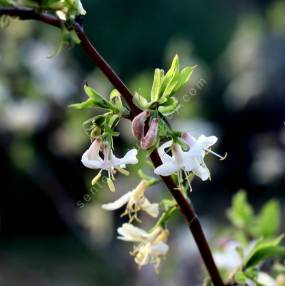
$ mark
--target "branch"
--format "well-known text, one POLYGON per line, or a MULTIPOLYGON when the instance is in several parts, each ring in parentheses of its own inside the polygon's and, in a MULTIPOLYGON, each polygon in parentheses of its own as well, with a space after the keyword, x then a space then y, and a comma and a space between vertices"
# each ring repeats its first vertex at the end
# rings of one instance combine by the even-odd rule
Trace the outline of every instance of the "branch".
MULTIPOLYGON (((184 216, 196 242, 205 265, 208 271, 212 281, 215 286, 223 286, 224 284, 221 278, 218 270, 216 266, 209 246, 203 231, 199 220, 192 206, 180 191, 178 191, 171 177, 162 177, 162 179, 168 188, 170 192, 176 201, 181 211, 184 216)), ((133 103, 133 98, 132 94, 127 87, 91 43, 85 33, 82 25, 75 21, 71 24, 81 41, 81 44, 87 54, 96 64, 102 71, 113 85, 121 94, 127 103, 131 111, 129 119, 132 119, 142 111, 133 103)), ((65 22, 52 15, 45 13, 40 14, 31 9, 25 8, 16 8, 0 8, 0 16, 5 15, 13 17, 17 17, 23 20, 37 20, 56 27, 62 27, 65 23, 65 22)), ((151 159, 155 167, 158 167, 162 163, 157 151, 156 149, 151 155, 151 159)))
MULTIPOLYGON (((133 103, 133 98, 132 94, 127 87, 100 54, 94 47, 89 40, 85 33, 83 27, 76 21, 71 24, 78 36, 81 41, 81 44, 85 51, 88 55, 96 64, 102 71, 113 85, 122 95, 126 101, 129 107, 131 112, 130 117, 131 119, 142 111, 133 103)), ((26 8, 0 8, 0 16, 6 15, 19 18, 22 20, 36 20, 59 28, 63 26, 66 22, 54 16, 46 13, 38 13, 32 9, 26 8)))

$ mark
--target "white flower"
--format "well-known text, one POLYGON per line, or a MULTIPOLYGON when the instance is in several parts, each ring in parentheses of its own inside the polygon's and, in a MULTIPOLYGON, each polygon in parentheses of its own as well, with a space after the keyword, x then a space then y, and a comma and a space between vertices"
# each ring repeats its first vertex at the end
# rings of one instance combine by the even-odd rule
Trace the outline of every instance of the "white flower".
POLYGON ((173 144, 173 141, 169 141, 160 146, 158 151, 160 157, 162 161, 162 165, 158 166, 154 171, 156 175, 167 176, 177 173, 178 177, 179 184, 181 184, 182 180, 184 174, 187 181, 189 185, 190 190, 192 189, 189 180, 189 172, 192 172, 203 180, 207 180, 210 175, 208 168, 203 164, 203 155, 197 156, 197 152, 194 152, 190 150, 184 152, 182 148, 179 144, 173 144), (166 149, 172 146, 172 157, 166 153, 166 149))
POLYGON ((124 205, 127 204, 125 212, 122 214, 124 215, 128 214, 129 218, 131 223, 134 219, 140 221, 137 216, 137 212, 141 210, 145 211, 148 214, 153 217, 158 217, 159 213, 159 203, 151 203, 144 195, 146 190, 151 184, 146 180, 142 180, 134 190, 128 192, 114 202, 102 205, 102 208, 109 210, 115 210, 120 208, 124 205))
POLYGON ((218 267, 232 271, 236 270, 238 268, 242 265, 242 258, 237 251, 237 248, 240 246, 238 242, 233 241, 229 241, 225 246, 222 251, 213 253, 214 259, 218 267))
POLYGON ((131 254, 131 255, 135 257, 135 261, 140 268, 145 265, 149 264, 153 264, 155 268, 156 272, 158 272, 160 263, 162 257, 166 256, 166 255, 170 247, 166 244, 169 234, 168 230, 160 227, 156 227, 152 232, 146 232, 146 231, 125 222, 118 230, 119 235, 118 239, 130 242, 135 242, 136 244, 131 254))
POLYGON ((161 158, 163 164, 158 167, 154 170, 155 174, 163 176, 168 176, 181 170, 181 169, 185 169, 187 164, 188 164, 188 160, 186 160, 186 156, 187 152, 183 151, 180 145, 178 144, 173 144, 173 141, 168 141, 160 146, 158 150, 160 158, 161 158), (172 156, 168 155, 166 151, 166 149, 171 147, 172 145, 172 156))
POLYGON ((230 273, 235 271, 239 268, 242 267, 243 261, 243 259, 249 255, 255 246, 256 242, 257 241, 251 241, 247 246, 243 246, 239 243, 237 241, 231 240, 225 243, 222 250, 214 253, 213 256, 216 263, 219 268, 222 268, 229 271, 230 273))
POLYGON ((110 169, 126 165, 127 164, 137 164, 138 162, 137 157, 136 159, 137 154, 137 150, 133 149, 127 152, 123 158, 117 158, 113 153, 111 149, 108 145, 109 144, 101 144, 101 141, 97 138, 90 146, 88 150, 83 153, 82 158, 82 163, 87 167, 93 169, 97 169, 110 170, 110 169), (101 150, 101 146, 103 149, 103 159, 101 158, 99 154, 101 150))
POLYGON ((125 164, 138 164, 137 154, 137 150, 133 149, 127 152, 123 158, 118 158, 113 154, 112 150, 108 144, 102 143, 99 139, 95 139, 90 146, 88 150, 86 150, 82 156, 81 160, 84 166, 91 169, 97 169, 104 170, 108 171, 108 177, 107 182, 111 190, 114 191, 114 186, 112 180, 114 179, 113 175, 114 171, 118 170, 122 172, 122 168, 125 168, 125 164), (103 155, 103 159, 100 155, 100 151, 103 155))
POLYGON ((258 273, 257 282, 261 284, 259 285, 268 286, 278 286, 278 285, 277 281, 272 278, 271 276, 264 272, 260 272, 258 273))
POLYGON ((217 156, 221 159, 225 158, 217 154, 211 150, 209 148, 216 143, 217 137, 213 136, 207 137, 202 135, 197 139, 192 136, 188 133, 184 133, 182 136, 183 141, 187 143, 189 149, 185 151, 182 148, 179 144, 173 143, 173 141, 169 141, 160 146, 159 150, 159 154, 163 164, 156 168, 154 171, 157 175, 166 176, 176 173, 181 177, 180 171, 184 172, 186 177, 188 177, 190 172, 201 178, 204 181, 210 177, 210 173, 207 167, 204 162, 204 157, 208 152, 217 156), (167 154, 166 149, 171 147, 172 156, 167 154))
POLYGON ((194 138, 193 136, 188 133, 184 133, 183 135, 182 133, 182 138, 188 145, 190 149, 187 153, 187 156, 189 160, 188 170, 185 171, 191 171, 197 176, 201 178, 201 180, 205 181, 206 180, 210 177, 210 173, 208 168, 207 167, 204 162, 204 157, 206 154, 206 152, 211 153, 217 156, 221 159, 223 159, 223 157, 210 150, 209 148, 217 142, 217 137, 213 136, 206 137, 205 135, 200 135, 198 139, 194 138))

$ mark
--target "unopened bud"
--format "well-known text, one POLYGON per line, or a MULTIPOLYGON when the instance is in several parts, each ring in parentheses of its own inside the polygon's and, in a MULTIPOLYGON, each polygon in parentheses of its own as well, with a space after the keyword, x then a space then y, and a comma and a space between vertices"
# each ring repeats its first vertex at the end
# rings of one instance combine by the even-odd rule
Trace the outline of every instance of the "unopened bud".
POLYGON ((135 137, 139 140, 141 140, 144 135, 144 131, 145 123, 146 119, 150 116, 150 112, 145 110, 145 111, 142 112, 135 117, 132 122, 132 132, 134 136, 135 137))
POLYGON ((156 143, 158 134, 159 120, 158 118, 153 118, 150 125, 149 129, 146 134, 141 140, 140 142, 141 146, 142 149, 145 150, 149 149, 151 147, 156 143))

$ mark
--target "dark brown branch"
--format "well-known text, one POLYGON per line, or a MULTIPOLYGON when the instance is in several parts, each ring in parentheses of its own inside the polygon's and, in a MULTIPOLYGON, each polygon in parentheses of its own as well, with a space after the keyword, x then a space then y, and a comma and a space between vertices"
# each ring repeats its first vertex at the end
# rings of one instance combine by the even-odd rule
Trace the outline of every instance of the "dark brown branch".
MULTIPOLYGON (((133 98, 132 94, 127 87, 100 54, 94 47, 89 40, 86 35, 84 31, 82 26, 77 22, 73 22, 73 27, 81 41, 81 45, 89 56, 103 72, 113 85, 122 95, 126 101, 130 109, 131 113, 131 118, 137 115, 141 111, 133 102, 133 98)), ((28 8, 0 8, 0 16, 7 15, 13 17, 17 17, 23 20, 37 20, 56 27, 61 27, 66 23, 55 16, 45 13, 40 14, 33 10, 28 8)))
MULTIPOLYGON (((179 206, 181 211, 185 218, 192 233, 206 267, 210 275, 212 281, 215 286, 222 286, 224 285, 214 261, 210 248, 204 234, 198 218, 192 206, 180 191, 176 189, 176 186, 171 178, 172 177, 162 177, 162 179, 166 185, 179 206)), ((112 69, 91 43, 85 33, 82 26, 78 23, 74 21, 73 26, 81 42, 81 44, 85 51, 89 56, 97 65, 102 71, 113 85, 119 91, 126 101, 131 111, 130 118, 131 119, 141 111, 133 102, 133 98, 132 94, 116 73, 112 69)), ((24 8, 0 8, 0 15, 6 15, 19 18, 23 20, 37 20, 53 26, 60 27, 65 23, 54 16, 44 13, 39 14, 32 9, 24 8)), ((154 151, 150 156, 155 167, 159 166, 162 163, 157 151, 154 151)))
POLYGON ((142 111, 133 103, 133 95, 119 77, 112 69, 109 65, 91 43, 87 37, 81 25, 77 23, 74 23, 74 28, 78 36, 81 41, 82 46, 90 57, 102 71, 113 85, 121 94, 123 96, 129 107, 131 112, 130 120, 142 111))
POLYGON ((36 12, 32 9, 28 8, 8 7, 0 7, 0 16, 6 15, 8 16, 20 18, 22 20, 37 20, 50 25, 57 27, 60 27, 66 22, 61 20, 54 16, 45 13, 41 13, 41 14, 36 12))
MULTIPOLYGON (((179 207, 184 216, 189 227, 191 231, 195 241, 198 247, 202 258, 210 275, 212 281, 215 286, 223 286, 224 284, 221 278, 218 270, 215 263, 208 243, 205 236, 198 217, 197 216, 194 209, 184 196, 181 191, 178 190, 174 182, 171 177, 162 177, 161 178, 167 186, 172 195, 178 204, 179 207)), ((156 168, 161 164, 161 160, 156 149, 151 155, 152 162, 156 168)))

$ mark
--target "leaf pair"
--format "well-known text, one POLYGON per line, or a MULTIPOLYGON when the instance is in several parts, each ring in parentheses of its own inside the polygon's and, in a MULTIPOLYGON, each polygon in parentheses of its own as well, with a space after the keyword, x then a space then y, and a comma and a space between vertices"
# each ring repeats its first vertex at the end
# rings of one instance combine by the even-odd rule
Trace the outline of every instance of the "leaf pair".
POLYGON ((179 56, 175 55, 170 68, 165 76, 163 70, 156 69, 155 71, 152 89, 151 92, 151 101, 153 102, 158 101, 162 98, 171 97, 185 86, 191 77, 192 73, 196 66, 189 67, 185 67, 184 69, 180 71, 179 56))
POLYGON ((243 266, 243 270, 256 266, 268 258, 280 257, 284 255, 284 248, 280 244, 284 236, 283 235, 271 240, 259 240, 255 245, 248 256, 244 259, 243 266))
POLYGON ((84 87, 85 92, 88 97, 88 99, 80 103, 72 104, 69 107, 77 109, 84 109, 97 107, 100 108, 109 109, 113 107, 107 100, 92 88, 85 84, 84 87))
POLYGON ((135 103, 143 109, 157 110, 165 116, 169 115, 173 113, 177 110, 178 106, 178 100, 172 96, 186 85, 190 78, 194 69, 197 66, 190 67, 186 67, 180 71, 179 60, 178 54, 176 55, 173 60, 170 68, 165 75, 164 70, 159 69, 155 69, 153 82, 152 86, 151 91, 150 101, 141 95, 137 93, 135 94, 134 99, 135 103))
POLYGON ((80 103, 72 104, 68 107, 71 107, 77 109, 100 108, 104 109, 108 109, 114 113, 119 113, 124 114, 128 112, 128 110, 124 107, 122 102, 120 93, 116 90, 112 90, 109 101, 92 88, 86 84, 84 86, 84 90, 86 94, 88 97, 88 99, 80 103))
POLYGON ((270 238, 276 235, 279 229, 280 225, 281 216, 281 212, 279 204, 276 200, 271 200, 264 204, 258 215, 255 215, 253 209, 247 200, 246 194, 244 191, 240 191, 235 195, 233 199, 232 206, 227 212, 228 217, 234 226, 245 231, 249 236, 249 234, 253 236, 253 238, 260 238, 258 237, 270 238))

